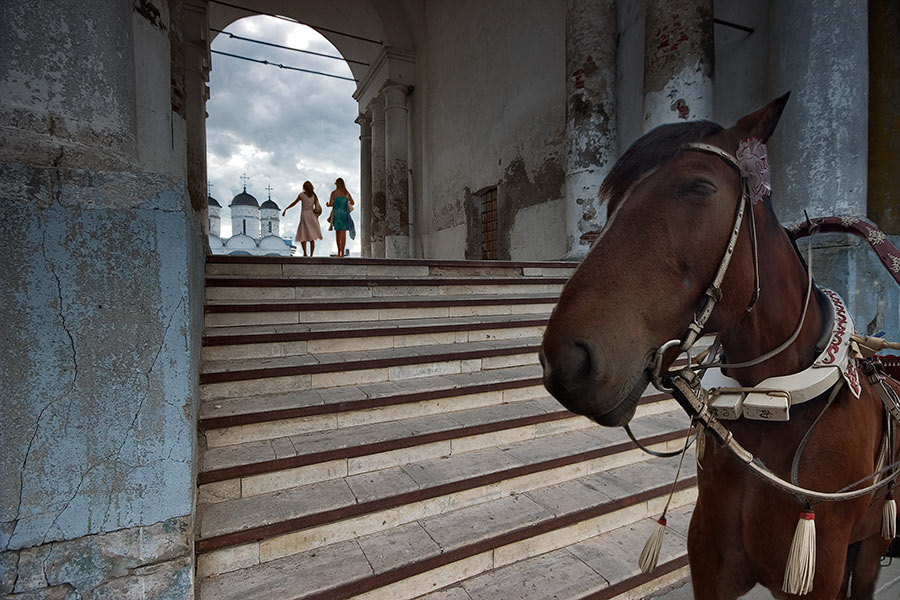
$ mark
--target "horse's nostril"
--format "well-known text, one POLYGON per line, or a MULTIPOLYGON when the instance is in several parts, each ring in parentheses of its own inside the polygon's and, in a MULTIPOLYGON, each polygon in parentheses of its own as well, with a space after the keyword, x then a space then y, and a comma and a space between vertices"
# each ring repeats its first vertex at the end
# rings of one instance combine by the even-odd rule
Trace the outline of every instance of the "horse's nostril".
POLYGON ((580 342, 575 342, 573 345, 572 358, 573 367, 578 366, 577 375, 583 378, 589 374, 592 366, 591 353, 587 345, 580 342))
POLYGON ((592 359, 590 349, 586 344, 579 342, 567 342, 549 348, 543 347, 539 353, 539 359, 543 368, 545 385, 558 399, 562 400, 561 396, 568 396, 581 390, 589 378, 592 366, 592 359))

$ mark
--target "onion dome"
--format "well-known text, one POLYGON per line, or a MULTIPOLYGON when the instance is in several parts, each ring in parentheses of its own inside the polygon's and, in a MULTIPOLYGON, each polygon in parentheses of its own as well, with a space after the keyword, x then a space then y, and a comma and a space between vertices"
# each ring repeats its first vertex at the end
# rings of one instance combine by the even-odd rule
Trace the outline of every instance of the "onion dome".
POLYGON ((255 197, 251 195, 246 192, 246 188, 243 189, 245 190, 234 197, 230 205, 231 206, 250 206, 258 208, 259 204, 255 197))
POLYGON ((273 201, 269 199, 263 203, 260 207, 262 209, 269 209, 276 210, 276 211, 280 210, 279 206, 273 201))
POLYGON ((221 208, 221 204, 213 197, 212 196, 208 196, 208 206, 221 208))

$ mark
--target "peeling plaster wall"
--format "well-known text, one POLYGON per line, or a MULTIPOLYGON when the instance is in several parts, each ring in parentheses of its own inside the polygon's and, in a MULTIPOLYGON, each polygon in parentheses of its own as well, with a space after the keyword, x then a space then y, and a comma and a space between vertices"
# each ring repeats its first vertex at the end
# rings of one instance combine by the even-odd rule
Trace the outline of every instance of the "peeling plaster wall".
POLYGON ((5 280, 0 290, 0 320, 3 324, 0 373, 4 393, 0 403, 0 482, 0 596, 50 597, 187 598, 193 594, 192 518, 195 474, 197 381, 203 286, 202 223, 191 207, 186 188, 185 120, 171 109, 170 4, 164 0, 99 1, 86 5, 34 0, 0 6, 0 203, 0 264, 5 280))
POLYGON ((431 210, 423 210, 421 232, 428 256, 439 258, 467 258, 466 193, 497 185, 499 217, 499 256, 503 259, 557 259, 563 255, 552 246, 513 244, 512 239, 544 237, 544 228, 532 228, 529 218, 518 220, 518 212, 531 206, 554 203, 553 221, 562 223, 564 244, 565 206, 559 201, 565 193, 565 0, 476 2, 475 0, 424 4, 425 50, 418 56, 428 74, 426 97, 417 102, 425 109, 422 119, 428 134, 423 142, 427 177, 422 186, 431 210))

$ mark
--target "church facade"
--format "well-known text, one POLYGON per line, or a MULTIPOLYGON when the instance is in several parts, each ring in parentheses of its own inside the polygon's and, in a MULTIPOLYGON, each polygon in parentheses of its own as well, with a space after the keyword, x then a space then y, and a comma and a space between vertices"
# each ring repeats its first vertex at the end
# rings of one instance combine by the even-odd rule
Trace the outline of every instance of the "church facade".
MULTIPOLYGON (((792 2, 721 0, 465 0, 245 0, 223 3, 212 0, 96 0, 90 3, 25 0, 0 4, 0 156, 2 256, 0 377, 5 391, 0 422, 0 595, 128 597, 123 590, 144 589, 146 598, 189 598, 193 595, 198 382, 204 299, 204 264, 214 221, 206 184, 205 105, 212 33, 251 13, 279 14, 319 28, 345 56, 358 83, 362 253, 366 257, 541 260, 582 257, 607 218, 596 191, 615 160, 642 133, 663 122, 706 117, 730 126, 735 119, 787 91, 794 93, 770 148, 776 210, 786 225, 808 214, 866 216, 893 237, 900 234, 900 183, 897 178, 900 78, 895 41, 900 15, 893 0, 799 0, 792 2)), ((816 280, 841 292, 863 331, 900 339, 900 293, 862 243, 832 234, 815 238, 816 280)), ((240 236, 266 241, 272 208, 237 205, 240 236)))
POLYGON ((231 237, 223 238, 221 234, 221 205, 213 196, 208 197, 208 241, 211 254, 274 256, 290 256, 292 252, 291 239, 280 238, 280 208, 270 197, 261 205, 244 187, 243 191, 235 196, 229 206, 231 217, 231 237))

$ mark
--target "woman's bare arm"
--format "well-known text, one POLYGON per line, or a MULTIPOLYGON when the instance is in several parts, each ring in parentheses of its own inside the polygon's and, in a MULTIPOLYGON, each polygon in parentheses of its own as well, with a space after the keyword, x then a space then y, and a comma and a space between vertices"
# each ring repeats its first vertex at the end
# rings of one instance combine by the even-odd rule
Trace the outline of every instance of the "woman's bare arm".
POLYGON ((298 194, 297 198, 288 206, 283 210, 282 216, 285 216, 287 210, 291 208, 295 205, 300 201, 300 195, 302 194, 298 194))

